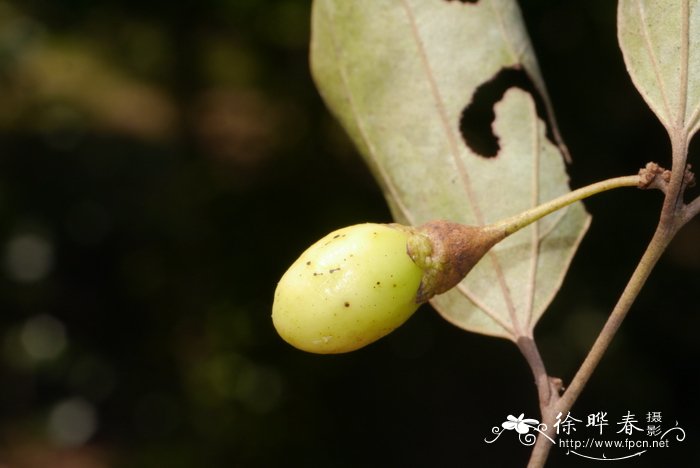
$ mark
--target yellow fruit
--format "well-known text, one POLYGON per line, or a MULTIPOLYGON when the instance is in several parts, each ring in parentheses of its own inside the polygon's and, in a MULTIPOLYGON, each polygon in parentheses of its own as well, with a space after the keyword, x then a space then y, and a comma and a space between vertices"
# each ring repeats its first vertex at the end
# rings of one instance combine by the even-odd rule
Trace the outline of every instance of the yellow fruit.
POLYGON ((424 272, 407 254, 407 242, 411 234, 407 229, 383 224, 359 224, 334 231, 314 244, 297 259, 282 277, 275 292, 272 317, 276 330, 285 341, 302 350, 317 353, 341 353, 356 350, 384 336, 405 322, 418 307, 417 294, 424 272))

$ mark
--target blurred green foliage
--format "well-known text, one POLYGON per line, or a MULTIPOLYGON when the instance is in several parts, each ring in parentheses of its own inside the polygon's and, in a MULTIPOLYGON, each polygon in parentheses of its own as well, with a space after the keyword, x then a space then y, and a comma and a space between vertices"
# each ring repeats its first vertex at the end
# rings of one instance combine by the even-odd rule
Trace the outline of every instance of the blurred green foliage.
MULTIPOLYGON (((276 337, 269 318, 273 288, 284 269, 306 246, 332 229, 357 222, 390 220, 379 190, 316 94, 306 65, 310 2, 301 0, 111 1, 0 1, 0 418, 0 465, 93 467, 444 466, 520 466, 529 452, 514 441, 505 451, 482 441, 509 414, 537 415, 535 391, 525 363, 510 342, 462 333, 424 306, 409 323, 383 341, 351 355, 314 357, 291 348, 276 337)), ((662 131, 629 84, 614 39, 614 2, 562 2, 541 0, 523 3, 524 11, 564 133, 576 161, 571 169, 573 186, 635 171, 651 158, 666 164, 667 143, 662 131)), ((700 320, 696 299, 700 261, 697 222, 688 226, 671 248, 575 410, 586 412, 661 411, 689 427, 698 408, 694 384, 699 354, 693 345, 700 320)), ((659 194, 630 192, 611 193, 588 202, 594 223, 563 289, 538 329, 550 373, 570 379, 652 232, 660 203, 659 194)), ((697 456, 688 443, 637 460, 640 466, 680 463, 697 456)), ((554 452, 552 466, 575 463, 562 452, 554 452)))

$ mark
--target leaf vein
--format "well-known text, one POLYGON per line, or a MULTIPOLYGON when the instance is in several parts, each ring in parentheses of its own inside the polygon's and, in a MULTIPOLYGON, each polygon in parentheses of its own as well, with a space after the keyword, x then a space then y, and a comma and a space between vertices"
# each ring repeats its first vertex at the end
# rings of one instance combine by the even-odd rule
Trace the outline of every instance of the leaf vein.
MULTIPOLYGON (((380 181, 384 181, 386 189, 405 219, 410 225, 414 224, 414 220, 408 208, 404 203, 398 192, 398 190, 392 179, 380 162, 380 158, 377 157, 377 150, 368 133, 365 124, 357 107, 346 68, 344 65, 343 52, 341 48, 334 27, 329 28, 339 74, 342 81, 342 88, 345 92, 345 95, 351 109, 352 114, 356 121, 359 133, 367 148, 370 157, 380 175, 380 181)), ((328 24, 335 24, 332 20, 328 24)))
POLYGON ((462 184, 469 202, 474 212, 474 215, 478 224, 484 224, 483 215, 476 201, 476 197, 473 191, 468 173, 460 156, 458 138, 450 124, 444 102, 439 90, 436 78, 426 52, 424 43, 417 25, 415 16, 407 0, 401 0, 405 12, 410 26, 413 39, 415 40, 419 55, 440 120, 443 128, 445 132, 451 155, 459 174, 462 184))
POLYGON ((457 287, 460 293, 493 320, 509 334, 510 339, 514 340, 516 335, 512 327, 493 310, 484 303, 479 300, 463 283, 459 283, 457 287))
MULTIPOLYGON (((539 238, 539 221, 531 225, 531 262, 528 281, 528 289, 526 317, 528 326, 532 323, 533 309, 536 286, 536 280, 539 256, 539 249, 540 245, 539 238)), ((533 123, 532 130, 532 149, 534 162, 532 172, 532 193, 531 206, 534 207, 539 204, 539 169, 541 153, 540 148, 538 117, 532 99, 528 100, 530 110, 531 122, 533 123)))
MULTIPOLYGON (((446 134, 451 155, 457 169, 468 200, 472 208, 477 224, 484 225, 484 218, 471 185, 470 179, 463 161, 460 156, 458 139, 448 119, 447 113, 443 99, 439 91, 436 79, 425 49, 424 43, 417 25, 415 16, 407 0, 402 0, 401 2, 410 25, 413 38, 416 43, 420 59, 424 69, 442 126, 446 134)), ((514 320, 513 325, 519 328, 510 291, 506 283, 504 274, 497 256, 492 251, 488 254, 497 277, 499 286, 503 295, 510 317, 514 320)))
POLYGON ((647 21, 646 13, 643 4, 642 0, 637 0, 638 12, 643 36, 650 62, 659 86, 666 116, 665 120, 666 125, 671 125, 671 121, 672 115, 670 109, 670 105, 667 94, 665 83, 661 77, 661 74, 658 60, 654 52, 647 21))
POLYGON ((681 56, 680 65, 680 93, 679 110, 676 124, 678 128, 686 128, 686 123, 685 121, 687 105, 688 87, 688 68, 689 46, 689 23, 688 0, 684 0, 681 5, 681 11, 680 52, 681 56))

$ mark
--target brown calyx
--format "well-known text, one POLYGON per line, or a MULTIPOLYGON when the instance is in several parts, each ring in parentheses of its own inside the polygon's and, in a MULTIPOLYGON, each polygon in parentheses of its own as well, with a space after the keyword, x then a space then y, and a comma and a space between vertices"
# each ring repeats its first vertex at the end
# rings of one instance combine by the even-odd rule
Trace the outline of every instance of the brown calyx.
POLYGON ((415 235, 423 238, 418 242, 408 242, 408 252, 411 257, 425 272, 416 298, 416 302, 425 302, 433 296, 447 291, 458 284, 488 251, 497 243, 505 237, 505 230, 487 227, 469 226, 442 220, 429 222, 417 228, 415 235), (426 238, 429 242, 423 242, 426 238))

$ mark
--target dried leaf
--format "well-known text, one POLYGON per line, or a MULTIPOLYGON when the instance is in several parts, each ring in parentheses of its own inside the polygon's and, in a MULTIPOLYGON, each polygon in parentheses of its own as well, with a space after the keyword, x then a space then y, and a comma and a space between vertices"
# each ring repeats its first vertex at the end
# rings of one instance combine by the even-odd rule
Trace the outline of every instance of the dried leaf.
MULTIPOLYGON (((494 78, 504 68, 523 69, 541 92, 545 90, 516 2, 507 0, 485 0, 475 3, 441 0, 316 0, 313 8, 311 58, 313 75, 327 104, 346 129, 380 182, 396 220, 416 226, 432 219, 445 219, 465 224, 482 225, 515 214, 570 190, 561 152, 545 137, 545 126, 538 117, 532 96, 520 89, 510 89, 495 107, 496 119, 492 127, 499 140, 500 150, 494 158, 481 157, 468 147, 460 132, 460 119, 478 87, 494 78)), ((555 294, 588 223, 588 216, 579 202, 508 238, 487 255, 457 288, 432 300, 433 304, 446 319, 469 331, 513 339, 528 334, 555 294)))

